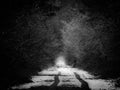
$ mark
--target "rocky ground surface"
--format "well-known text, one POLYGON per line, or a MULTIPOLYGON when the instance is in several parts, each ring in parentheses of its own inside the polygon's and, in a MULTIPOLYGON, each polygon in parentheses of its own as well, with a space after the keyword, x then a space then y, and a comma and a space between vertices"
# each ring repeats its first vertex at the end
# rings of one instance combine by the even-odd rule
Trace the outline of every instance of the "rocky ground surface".
POLYGON ((47 90, 45 89, 52 90, 81 90, 79 89, 84 90, 119 90, 120 88, 115 88, 115 87, 114 83, 110 80, 107 80, 99 79, 95 77, 87 72, 83 70, 80 70, 76 68, 73 68, 69 66, 62 67, 54 66, 55 67, 51 67, 40 72, 39 71, 37 76, 32 76, 31 79, 32 82, 23 84, 21 85, 17 85, 10 88, 10 90, 20 90, 18 89, 25 90, 36 90, 43 89, 47 90))

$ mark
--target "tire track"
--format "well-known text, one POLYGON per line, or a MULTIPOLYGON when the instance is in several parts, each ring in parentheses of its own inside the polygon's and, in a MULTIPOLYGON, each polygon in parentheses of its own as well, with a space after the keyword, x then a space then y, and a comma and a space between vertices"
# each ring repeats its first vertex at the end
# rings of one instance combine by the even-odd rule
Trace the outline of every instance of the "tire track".
POLYGON ((58 75, 55 75, 54 80, 55 80, 53 84, 51 85, 49 90, 56 90, 56 88, 59 82, 60 82, 59 77, 60 73, 59 71, 58 75))
POLYGON ((74 73, 76 78, 82 83, 81 88, 81 89, 86 90, 91 90, 89 87, 88 83, 86 82, 82 79, 81 79, 80 75, 78 75, 75 71, 74 73))

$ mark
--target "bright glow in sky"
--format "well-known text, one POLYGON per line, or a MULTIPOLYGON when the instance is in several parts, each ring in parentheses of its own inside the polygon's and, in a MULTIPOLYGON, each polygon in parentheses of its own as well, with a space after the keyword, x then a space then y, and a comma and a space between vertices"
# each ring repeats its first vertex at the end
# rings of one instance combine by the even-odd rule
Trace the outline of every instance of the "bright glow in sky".
POLYGON ((56 60, 56 66, 62 67, 66 66, 65 58, 63 56, 59 56, 56 60))

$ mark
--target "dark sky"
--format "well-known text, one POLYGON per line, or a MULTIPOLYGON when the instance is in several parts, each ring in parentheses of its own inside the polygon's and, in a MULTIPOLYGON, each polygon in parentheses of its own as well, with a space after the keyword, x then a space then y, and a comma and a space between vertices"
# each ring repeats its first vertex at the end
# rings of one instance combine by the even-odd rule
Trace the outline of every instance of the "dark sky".
MULTIPOLYGON (((2 11, 1 15, 2 13, 3 24, 6 24, 4 25, 1 26, 6 26, 7 24, 7 27, 9 27, 11 22, 13 21, 11 20, 15 18, 13 17, 15 17, 17 13, 19 13, 24 10, 25 11, 29 10, 34 7, 35 7, 36 4, 38 4, 38 6, 43 7, 47 7, 46 2, 50 0, 5 0, 1 2, 1 7, 2 11)), ((119 0, 83 0, 82 1, 84 4, 90 8, 92 8, 92 10, 99 11, 105 13, 107 12, 108 13, 112 15, 113 16, 117 16, 115 15, 119 13, 119 7, 120 9, 119 2, 120 4, 119 0)), ((78 3, 82 3, 80 1, 82 0, 80 0, 72 0, 75 1, 78 3)))
MULTIPOLYGON (((0 3, 2 4, 1 7, 1 16, 2 14, 1 19, 2 25, 1 23, 1 28, 0 32, 2 44, 4 42, 4 38, 8 38, 13 36, 5 35, 10 32, 11 32, 11 28, 12 28, 16 25, 15 21, 16 23, 16 18, 23 14, 24 13, 28 12, 36 6, 40 7, 42 11, 42 9, 47 12, 47 8, 49 10, 48 8, 52 8, 47 2, 51 0, 2 0, 4 1, 0 3)), ((105 16, 107 18, 111 17, 110 18, 114 19, 114 21, 116 24, 117 28, 114 32, 115 33, 114 35, 116 38, 114 43, 119 42, 119 35, 120 31, 118 30, 117 29, 119 28, 118 24, 119 26, 120 13, 120 9, 119 11, 120 6, 120 2, 115 0, 81 0, 86 6, 87 7, 94 13, 95 12, 99 12, 105 16)), ((81 4, 80 0, 73 0, 73 1, 78 3, 79 6, 81 4)), ((68 2, 70 0, 66 0, 68 4, 68 2)), ((5 47, 4 43, 3 46, 4 47, 5 47)), ((63 1, 65 0, 61 0, 63 1)), ((119 54, 118 52, 117 54, 119 54)), ((116 44, 115 45, 116 47, 116 44)))

